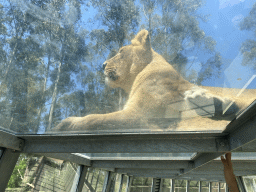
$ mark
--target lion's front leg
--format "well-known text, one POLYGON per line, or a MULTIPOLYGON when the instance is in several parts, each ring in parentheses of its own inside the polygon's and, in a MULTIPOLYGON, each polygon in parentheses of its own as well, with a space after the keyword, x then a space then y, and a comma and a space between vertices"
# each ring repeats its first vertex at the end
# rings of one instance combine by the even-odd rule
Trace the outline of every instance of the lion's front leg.
POLYGON ((88 115, 84 117, 69 117, 61 121, 61 123, 56 126, 53 130, 56 131, 71 131, 82 130, 93 129, 97 129, 97 127, 101 126, 102 123, 104 118, 104 114, 91 114, 93 115, 88 115))
POLYGON ((117 112, 106 114, 93 114, 83 117, 70 117, 65 119, 59 124, 54 128, 54 131, 75 131, 92 130, 90 131, 104 130, 109 129, 109 130, 129 128, 136 127, 140 127, 141 114, 137 113, 134 111, 123 110, 117 112))

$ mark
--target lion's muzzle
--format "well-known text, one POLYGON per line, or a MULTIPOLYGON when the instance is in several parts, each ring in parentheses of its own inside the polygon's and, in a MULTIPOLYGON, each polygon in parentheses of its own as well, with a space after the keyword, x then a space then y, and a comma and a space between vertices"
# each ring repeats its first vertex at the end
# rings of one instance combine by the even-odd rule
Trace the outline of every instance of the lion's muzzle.
POLYGON ((112 72, 108 72, 107 75, 112 81, 116 81, 118 78, 118 76, 115 71, 110 71, 112 72))

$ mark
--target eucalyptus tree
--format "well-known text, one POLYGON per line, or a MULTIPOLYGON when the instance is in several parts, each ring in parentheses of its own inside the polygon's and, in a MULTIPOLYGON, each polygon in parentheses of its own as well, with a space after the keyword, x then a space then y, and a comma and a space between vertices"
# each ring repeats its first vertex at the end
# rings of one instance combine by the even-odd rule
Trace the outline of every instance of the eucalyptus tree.
MULTIPOLYGON (((197 12, 203 5, 203 0, 186 0, 182 1, 176 0, 172 1, 164 0, 141 0, 142 6, 143 4, 144 15, 146 15, 146 23, 150 22, 144 26, 148 27, 151 32, 151 43, 153 48, 163 56, 170 63, 185 77, 190 64, 188 60, 189 55, 197 57, 198 54, 204 52, 210 62, 204 62, 204 69, 212 65, 219 66, 220 63, 213 63, 216 59, 214 58, 219 58, 219 54, 215 50, 215 40, 211 37, 206 35, 203 29, 199 27, 200 22, 207 22, 207 15, 202 15, 197 12)), ((206 74, 210 70, 202 70, 200 71, 202 78, 205 73, 205 78, 213 75, 215 71, 211 73, 206 74)), ((217 70, 220 68, 212 66, 217 70)), ((197 82, 201 84, 201 81, 197 82)))
MULTIPOLYGON (((91 31, 90 35, 92 39, 96 39, 94 44, 93 49, 97 49, 98 53, 102 56, 108 54, 113 56, 117 51, 129 41, 130 41, 139 28, 139 9, 136 5, 134 0, 126 0, 122 1, 114 0, 101 1, 97 0, 93 0, 92 3, 93 7, 99 12, 96 16, 96 20, 99 22, 103 29, 96 29, 91 31)), ((113 91, 107 88, 104 90, 108 92, 108 97, 104 99, 115 101, 118 100, 119 110, 121 110, 124 104, 125 97, 125 93, 121 89, 117 89, 113 91)), ((102 71, 98 71, 101 73, 102 71)), ((113 105, 113 103, 109 105, 113 105)))
POLYGON ((243 56, 243 65, 247 65, 251 66, 255 69, 256 69, 256 3, 255 3, 250 11, 248 16, 243 19, 240 24, 240 29, 243 30, 253 31, 254 36, 255 38, 253 39, 249 39, 244 42, 241 47, 240 50, 242 52, 243 56))
POLYGON ((37 104, 35 94, 37 91, 38 77, 38 73, 35 72, 40 63, 43 52, 39 44, 31 38, 30 34, 33 30, 33 26, 32 24, 35 20, 28 12, 23 10, 12 1, 5 3, 3 11, 4 13, 4 18, 2 23, 1 38, 3 38, 5 43, 2 52, 5 56, 4 62, 1 62, 1 90, 5 89, 5 98, 1 97, 1 103, 5 102, 5 114, 7 115, 3 126, 19 132, 25 132, 29 131, 34 118, 37 104), (4 33, 4 28, 7 33, 4 33))
MULTIPOLYGON (((74 79, 72 79, 72 75, 79 73, 81 64, 84 60, 87 50, 84 39, 79 36, 76 30, 76 24, 79 20, 81 16, 81 9, 80 11, 81 1, 55 1, 51 3, 51 7, 57 13, 54 18, 62 22, 56 23, 53 29, 51 29, 51 38, 57 45, 54 49, 49 52, 51 55, 53 62, 54 68, 51 72, 50 77, 51 82, 53 82, 52 87, 53 91, 51 99, 51 105, 49 113, 49 120, 47 128, 48 130, 51 129, 55 116, 54 118, 55 105, 57 100, 58 94, 63 94, 72 91, 76 85, 74 79), (63 15, 67 15, 67 17, 63 19, 63 15), (67 5, 70 7, 67 9, 67 5)), ((62 118, 60 116, 56 116, 56 120, 60 120, 62 118)))

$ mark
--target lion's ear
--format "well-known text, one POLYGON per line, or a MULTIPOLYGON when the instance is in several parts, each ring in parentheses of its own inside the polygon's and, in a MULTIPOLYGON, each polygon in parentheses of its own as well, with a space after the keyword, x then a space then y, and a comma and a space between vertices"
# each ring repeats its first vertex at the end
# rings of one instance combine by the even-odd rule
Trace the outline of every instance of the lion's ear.
POLYGON ((140 31, 131 42, 132 42, 132 45, 137 46, 142 46, 147 49, 150 49, 151 48, 150 41, 149 33, 148 31, 144 29, 145 30, 140 31))

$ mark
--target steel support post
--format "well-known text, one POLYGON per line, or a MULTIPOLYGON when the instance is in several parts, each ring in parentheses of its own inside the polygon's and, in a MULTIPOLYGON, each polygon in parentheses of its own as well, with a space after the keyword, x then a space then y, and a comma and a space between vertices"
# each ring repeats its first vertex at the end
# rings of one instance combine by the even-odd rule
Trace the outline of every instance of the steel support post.
POLYGON ((110 192, 112 187, 113 181, 114 176, 116 176, 115 173, 111 172, 109 173, 111 174, 109 174, 107 183, 106 188, 106 192, 110 192))
POLYGON ((132 184, 133 178, 133 176, 129 176, 128 179, 126 192, 130 192, 132 184))
POLYGON ((229 189, 227 183, 225 186, 225 192, 229 192, 229 189))
POLYGON ((8 149, 4 149, 3 153, 0 159, 0 191, 5 191, 6 188, 9 180, 12 174, 14 168, 19 157, 20 153, 16 152, 11 151, 13 150, 8 149))
POLYGON ((209 182, 209 192, 212 192, 212 182, 209 182))
POLYGON ((218 192, 222 191, 221 190, 221 185, 219 181, 218 183, 218 192))
POLYGON ((197 191, 202 192, 202 181, 199 181, 199 190, 197 191))
POLYGON ((121 188, 122 174, 117 174, 116 181, 116 185, 117 183, 118 185, 118 186, 117 190, 115 190, 119 192, 121 188), (118 184, 118 183, 119 183, 120 184, 118 184))
POLYGON ((86 168, 83 164, 81 167, 80 175, 77 187, 76 192, 82 192, 83 186, 84 186, 85 178, 87 171, 87 166, 86 168))
POLYGON ((163 192, 163 185, 164 179, 162 178, 161 177, 160 184, 159 192, 163 192))
POLYGON ((186 183, 186 192, 189 192, 190 180, 187 180, 186 183))
POLYGON ((241 192, 246 192, 246 189, 242 176, 239 176, 238 178, 237 176, 237 180, 238 186, 241 192))
POLYGON ((170 192, 174 192, 175 188, 175 180, 174 179, 170 179, 171 185, 170 192))
POLYGON ((90 183, 92 183, 95 171, 95 169, 93 169, 93 172, 92 177, 90 183))
POLYGON ((105 177, 103 185, 103 189, 102 192, 106 192, 109 178, 110 176, 110 172, 108 171, 105 177))
POLYGON ((101 171, 100 169, 98 175, 95 186, 95 191, 97 191, 98 184, 101 172, 101 171))
POLYGON ((124 178, 124 174, 122 174, 121 177, 120 183, 120 187, 118 192, 121 192, 122 190, 123 182, 124 178))

